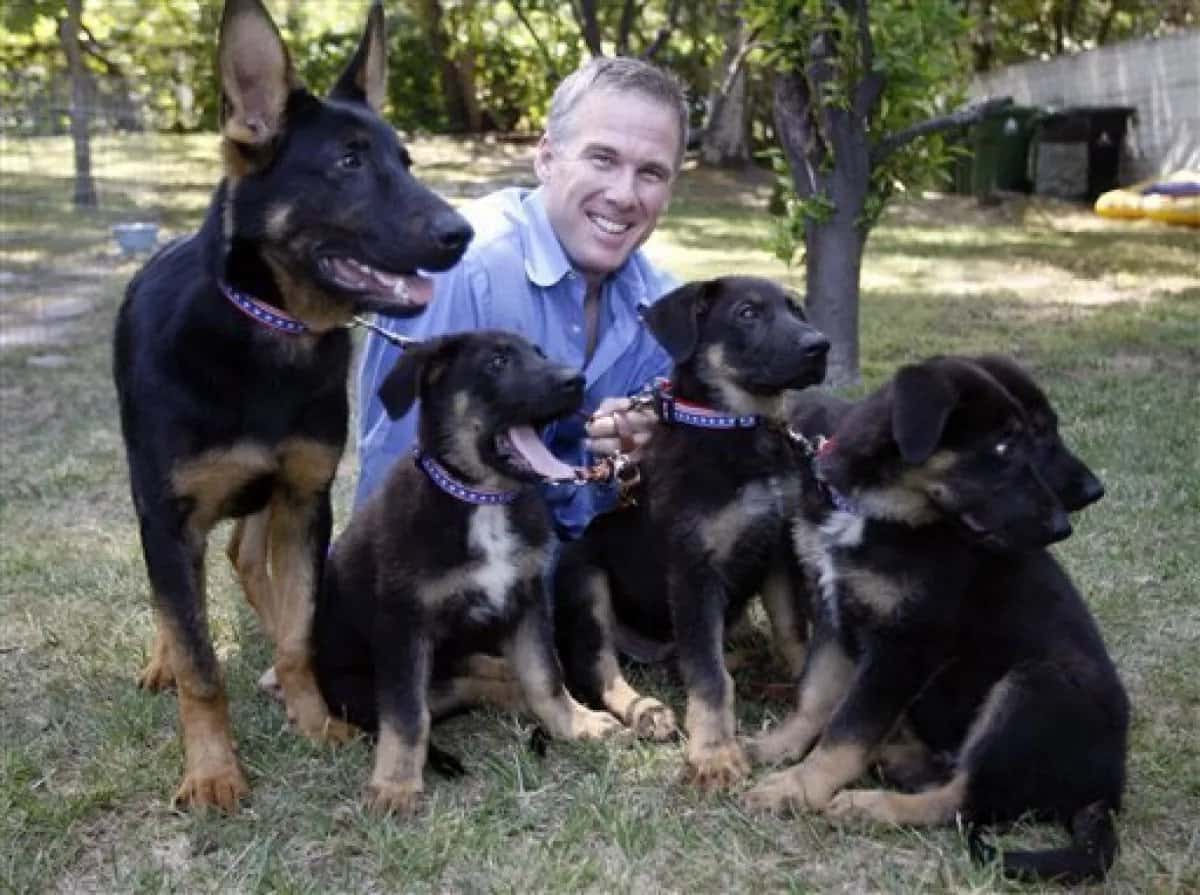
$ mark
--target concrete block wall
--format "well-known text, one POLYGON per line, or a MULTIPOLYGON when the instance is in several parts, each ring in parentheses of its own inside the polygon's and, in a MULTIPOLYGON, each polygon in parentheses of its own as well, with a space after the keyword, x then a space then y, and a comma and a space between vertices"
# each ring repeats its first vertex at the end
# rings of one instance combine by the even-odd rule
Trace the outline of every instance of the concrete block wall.
POLYGON ((1128 41, 1045 61, 1022 63, 976 77, 971 86, 972 97, 1011 95, 1016 103, 1059 108, 1069 106, 1131 106, 1137 110, 1127 141, 1127 153, 1122 162, 1122 184, 1184 168, 1200 168, 1200 30, 1193 29, 1159 38, 1128 41))

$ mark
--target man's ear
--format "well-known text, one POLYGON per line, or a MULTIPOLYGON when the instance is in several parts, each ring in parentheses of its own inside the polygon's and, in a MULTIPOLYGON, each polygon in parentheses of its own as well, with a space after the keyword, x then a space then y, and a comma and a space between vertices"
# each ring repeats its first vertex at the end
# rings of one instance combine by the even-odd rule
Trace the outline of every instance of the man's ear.
POLYGON ((543 134, 536 148, 534 161, 535 173, 540 183, 544 184, 548 182, 550 174, 550 170, 554 149, 547 135, 543 134))
POLYGON ((223 11, 218 42, 218 70, 221 93, 220 118, 222 135, 229 141, 253 149, 268 145, 282 129, 288 95, 298 84, 287 49, 273 21, 259 0, 227 0, 223 11))
POLYGON ((688 283, 679 287, 642 311, 642 317, 651 332, 676 363, 687 360, 695 352, 699 337, 699 318, 707 312, 715 285, 714 281, 688 283))
POLYGON ((383 10, 380 0, 375 0, 370 9, 365 29, 355 54, 329 94, 329 98, 369 104, 374 111, 379 112, 386 98, 387 72, 386 50, 387 38, 383 10))
POLYGON ((947 420, 958 402, 958 395, 947 378, 925 365, 908 365, 900 369, 893 380, 892 395, 892 433, 904 462, 911 465, 922 463, 932 455, 941 441, 947 420))

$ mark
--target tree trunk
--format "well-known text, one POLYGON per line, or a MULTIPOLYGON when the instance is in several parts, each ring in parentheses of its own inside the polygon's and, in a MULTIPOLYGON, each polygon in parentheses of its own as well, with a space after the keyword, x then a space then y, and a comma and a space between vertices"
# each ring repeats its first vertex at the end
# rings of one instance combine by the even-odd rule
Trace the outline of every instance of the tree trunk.
POLYGON ((701 148, 702 164, 718 167, 743 167, 750 161, 747 108, 747 80, 745 72, 743 47, 747 39, 744 24, 738 13, 738 2, 721 4, 717 25, 729 35, 724 52, 713 79, 714 85, 709 97, 708 115, 704 124, 701 148))
POLYGON ((860 275, 865 241, 857 221, 838 211, 829 221, 809 224, 805 234, 806 256, 806 306, 810 322, 830 339, 831 346, 825 382, 832 386, 853 385, 860 380, 859 357, 859 331, 860 275))
POLYGON ((91 115, 91 81, 83 60, 79 41, 83 0, 67 0, 67 16, 59 24, 59 36, 66 55, 71 86, 71 104, 70 111, 71 131, 74 147, 75 176, 73 200, 76 207, 96 207, 97 195, 91 171, 89 126, 91 115))
POLYGON ((467 90, 460 73, 459 66, 448 55, 449 45, 444 32, 442 7, 440 0, 420 0, 415 6, 432 53, 436 61, 447 120, 447 127, 450 132, 463 133, 471 130, 470 113, 466 100, 467 90))

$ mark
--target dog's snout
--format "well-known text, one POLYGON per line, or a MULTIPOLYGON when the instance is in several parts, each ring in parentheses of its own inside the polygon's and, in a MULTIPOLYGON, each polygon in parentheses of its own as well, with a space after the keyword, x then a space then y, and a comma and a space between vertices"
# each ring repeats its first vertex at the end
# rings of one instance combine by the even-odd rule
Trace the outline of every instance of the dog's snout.
POLYGON ((801 344, 802 349, 805 355, 812 358, 823 357, 828 354, 831 346, 827 337, 820 333, 815 331, 811 334, 807 335, 802 339, 801 344))
POLYGON ((473 229, 465 218, 452 210, 447 210, 436 217, 432 223, 431 232, 432 237, 440 247, 448 251, 460 252, 464 250, 474 235, 473 229))
POLYGON ((1073 530, 1067 514, 1061 507, 1055 509, 1054 513, 1049 521, 1048 528, 1049 543, 1055 543, 1063 540, 1069 537, 1073 530))
POLYGON ((1104 496, 1105 490, 1102 482, 1095 475, 1089 475, 1085 477, 1082 489, 1080 508, 1081 509, 1099 500, 1104 496))

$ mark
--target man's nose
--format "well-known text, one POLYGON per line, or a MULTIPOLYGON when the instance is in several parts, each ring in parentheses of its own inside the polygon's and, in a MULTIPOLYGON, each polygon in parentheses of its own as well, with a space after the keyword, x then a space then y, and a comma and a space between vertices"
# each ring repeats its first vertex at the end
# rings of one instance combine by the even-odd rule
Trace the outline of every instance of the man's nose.
POLYGON ((631 206, 637 202, 636 179, 636 171, 631 168, 619 167, 613 173, 609 181, 605 192, 608 199, 615 204, 624 207, 631 206))

